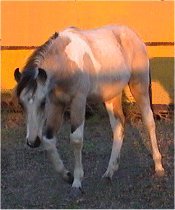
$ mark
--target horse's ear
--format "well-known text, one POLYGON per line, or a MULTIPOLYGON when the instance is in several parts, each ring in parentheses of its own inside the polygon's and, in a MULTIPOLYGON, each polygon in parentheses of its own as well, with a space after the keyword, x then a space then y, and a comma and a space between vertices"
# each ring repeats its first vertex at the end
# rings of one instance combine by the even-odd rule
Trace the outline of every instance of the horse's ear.
POLYGON ((47 79, 47 75, 45 70, 41 68, 38 69, 39 73, 38 71, 38 78, 40 82, 41 80, 42 84, 43 82, 44 84, 47 79))
POLYGON ((14 76, 17 83, 19 82, 21 77, 21 72, 20 74, 19 68, 16 68, 14 72, 14 76))

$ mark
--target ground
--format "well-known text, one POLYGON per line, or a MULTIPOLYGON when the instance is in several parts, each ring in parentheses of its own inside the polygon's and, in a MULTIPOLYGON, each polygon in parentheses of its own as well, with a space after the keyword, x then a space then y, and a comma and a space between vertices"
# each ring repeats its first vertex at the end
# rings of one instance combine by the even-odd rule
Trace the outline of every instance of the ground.
MULTIPOLYGON (((63 181, 54 170, 49 162, 45 151, 40 148, 34 149, 28 148, 25 142, 25 120, 21 113, 10 112, 6 110, 2 111, 2 119, 1 168, 1 208, 8 209, 21 208, 71 208, 83 209, 92 208, 90 209, 99 208, 118 209, 137 208, 144 209, 148 208, 153 209, 174 209, 174 164, 173 160, 174 154, 174 148, 173 141, 174 137, 173 128, 173 120, 162 120, 156 121, 158 142, 163 158, 163 163, 166 173, 164 177, 156 177, 154 173, 154 166, 149 147, 149 141, 140 118, 135 121, 127 121, 125 131, 125 136, 121 154, 119 170, 114 175, 112 182, 110 182, 101 178, 107 167, 110 155, 112 143, 111 139, 112 135, 107 115, 103 111, 99 114, 95 113, 86 120, 85 129, 85 135, 83 153, 83 161, 85 176, 83 183, 83 187, 84 193, 75 198, 70 196, 71 186, 63 181)), ((73 154, 69 141, 70 125, 67 117, 59 134, 57 146, 66 166, 69 170, 73 171, 73 154)))

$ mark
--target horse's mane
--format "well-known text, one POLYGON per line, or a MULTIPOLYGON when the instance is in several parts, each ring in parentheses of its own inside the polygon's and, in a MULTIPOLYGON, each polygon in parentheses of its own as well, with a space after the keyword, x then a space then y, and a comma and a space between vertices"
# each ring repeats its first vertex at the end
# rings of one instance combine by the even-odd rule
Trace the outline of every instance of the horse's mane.
POLYGON ((44 58, 49 49, 53 42, 59 35, 57 32, 51 36, 45 43, 36 49, 28 59, 23 69, 20 81, 17 86, 17 96, 19 96, 22 91, 26 86, 28 90, 30 90, 32 89, 34 93, 36 91, 37 85, 36 76, 38 72, 38 69, 39 65, 44 58))

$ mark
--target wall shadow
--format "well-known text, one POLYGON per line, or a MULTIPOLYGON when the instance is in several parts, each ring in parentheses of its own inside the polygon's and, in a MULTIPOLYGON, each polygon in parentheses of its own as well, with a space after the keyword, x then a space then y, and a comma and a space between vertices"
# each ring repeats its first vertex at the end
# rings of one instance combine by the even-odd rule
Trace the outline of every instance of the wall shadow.
POLYGON ((162 86, 169 96, 173 105, 174 97, 174 57, 157 57, 150 59, 150 61, 151 77, 152 81, 158 81, 162 86))

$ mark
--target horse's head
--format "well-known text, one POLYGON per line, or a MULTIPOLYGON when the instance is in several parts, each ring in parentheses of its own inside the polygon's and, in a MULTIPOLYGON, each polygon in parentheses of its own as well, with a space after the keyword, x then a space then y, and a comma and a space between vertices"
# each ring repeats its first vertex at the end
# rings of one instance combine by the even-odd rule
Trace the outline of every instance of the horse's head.
POLYGON ((19 72, 19 68, 17 68, 14 73, 15 80, 17 81, 16 93, 20 103, 26 115, 27 127, 27 133, 26 138, 28 146, 34 148, 39 146, 41 142, 43 126, 45 121, 45 114, 44 114, 46 98, 47 90, 46 79, 47 81, 47 76, 46 72, 42 69, 32 70, 28 70, 24 71, 21 73, 19 72))

